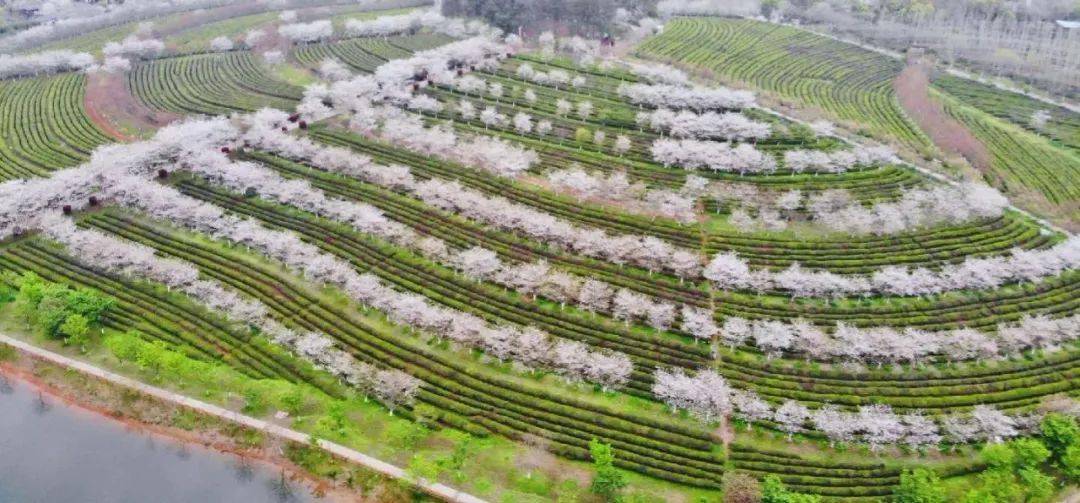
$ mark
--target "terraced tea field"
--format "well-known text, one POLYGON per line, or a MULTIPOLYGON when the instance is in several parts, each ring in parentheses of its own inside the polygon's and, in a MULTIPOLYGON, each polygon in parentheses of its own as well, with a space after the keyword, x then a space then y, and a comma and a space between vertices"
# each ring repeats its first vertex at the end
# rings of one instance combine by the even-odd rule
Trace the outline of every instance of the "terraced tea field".
MULTIPOLYGON (((735 19, 675 19, 637 48, 635 55, 702 71, 690 85, 672 68, 607 58, 600 64, 513 46, 431 13, 397 11, 387 18, 338 24, 321 40, 191 54, 165 53, 133 61, 118 79, 136 109, 185 117, 138 140, 117 144, 84 110, 85 75, 74 72, 0 80, 0 315, 8 326, 29 326, 24 337, 109 364, 149 369, 159 364, 103 354, 99 334, 148 342, 174 356, 226 366, 257 382, 301 384, 310 399, 381 403, 396 427, 386 438, 351 427, 360 420, 336 409, 315 418, 303 397, 259 391, 221 398, 251 415, 273 415, 304 431, 360 450, 376 449, 413 472, 491 501, 615 501, 587 479, 615 476, 618 496, 634 501, 719 500, 743 476, 830 501, 902 501, 915 476, 933 478, 948 501, 976 498, 988 480, 1013 480, 1026 501, 1041 501, 1030 479, 1065 485, 1080 436, 1063 444, 1049 430, 1070 422, 1080 375, 1080 241, 1021 212, 990 187, 929 177, 874 143, 856 144, 766 109, 747 93, 718 86, 710 77, 790 99, 909 146, 925 147, 930 141, 902 112, 891 83, 901 64, 878 54, 786 26, 735 19), (1047 453, 1030 466, 1002 466, 994 453, 1039 451, 1047 453), (111 299, 98 318, 79 315, 93 299, 111 299), (278 79, 284 70, 314 83, 305 87, 278 79), (60 310, 60 298, 82 299, 60 310)), ((939 78, 933 93, 993 153, 995 183, 1031 188, 1064 208, 1078 199, 1071 115, 1055 109, 1044 130, 1023 124, 1039 104, 952 78, 939 78)), ((264 25, 289 22, 262 13, 237 24, 245 30, 264 25)), ((346 474, 327 476, 346 486, 346 474)))

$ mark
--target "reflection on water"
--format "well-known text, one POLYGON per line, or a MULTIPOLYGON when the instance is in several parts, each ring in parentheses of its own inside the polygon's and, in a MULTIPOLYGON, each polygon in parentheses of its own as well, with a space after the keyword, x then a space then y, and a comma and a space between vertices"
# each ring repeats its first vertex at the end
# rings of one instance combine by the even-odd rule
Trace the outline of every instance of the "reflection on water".
POLYGON ((27 386, 0 377, 0 503, 67 503, 220 502, 287 503, 312 501, 313 497, 306 489, 291 483, 279 473, 237 458, 195 447, 158 440, 141 433, 127 430, 124 426, 41 396, 27 386))

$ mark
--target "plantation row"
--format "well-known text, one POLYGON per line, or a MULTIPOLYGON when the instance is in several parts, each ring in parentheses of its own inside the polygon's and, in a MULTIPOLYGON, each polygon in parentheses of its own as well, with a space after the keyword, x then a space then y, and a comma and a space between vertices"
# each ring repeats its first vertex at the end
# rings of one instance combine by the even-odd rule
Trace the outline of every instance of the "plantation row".
MULTIPOLYGON (((435 87, 427 87, 426 93, 442 102, 443 108, 435 117, 469 125, 475 128, 486 128, 481 118, 465 119, 458 110, 459 103, 464 99, 480 109, 495 109, 509 118, 520 112, 528 114, 537 120, 546 120, 552 123, 554 129, 549 134, 515 131, 512 124, 498 126, 497 130, 503 135, 514 139, 527 138, 537 141, 555 142, 573 149, 562 149, 569 154, 583 150, 611 152, 611 144, 619 134, 625 136, 632 142, 631 149, 618 157, 633 161, 633 165, 653 164, 653 171, 677 179, 686 173, 671 173, 672 169, 656 167, 649 149, 661 135, 649 130, 641 131, 633 124, 623 124, 610 118, 614 114, 620 112, 619 108, 598 108, 596 113, 583 120, 578 114, 559 114, 554 99, 541 102, 539 97, 535 105, 516 97, 516 92, 508 91, 506 97, 497 100, 487 95, 463 92, 451 86, 439 84, 435 87), (582 129, 592 132, 601 131, 606 135, 602 146, 596 145, 592 135, 586 140, 575 137, 576 133, 582 129)), ((829 139, 807 138, 795 138, 778 131, 771 136, 755 142, 755 147, 760 151, 771 154, 781 164, 776 173, 756 176, 789 176, 794 174, 783 166, 783 153, 795 149, 809 149, 822 150, 836 147, 837 141, 829 139)), ((623 104, 623 112, 632 115, 633 110, 623 104)), ((698 171, 706 176, 713 175, 711 171, 698 171)), ((641 176, 647 180, 654 177, 641 176)), ((640 176, 631 169, 632 174, 640 176)))
POLYGON ((649 39, 638 47, 637 52, 640 56, 708 70, 722 80, 741 82, 822 108, 846 120, 862 124, 881 134, 889 135, 915 147, 928 146, 929 140, 903 113, 892 86, 892 81, 902 68, 901 63, 886 56, 798 29, 754 20, 709 18, 678 18, 666 24, 663 34, 649 39))
POLYGON ((137 64, 128 74, 127 84, 130 92, 148 107, 177 113, 226 114, 233 111, 251 111, 265 107, 273 107, 291 111, 302 94, 302 89, 273 79, 252 53, 244 51, 231 52, 158 59, 137 64))
MULTIPOLYGON (((640 132, 635 120, 636 109, 617 96, 611 100, 590 96, 577 88, 566 86, 558 89, 522 82, 519 77, 481 71, 476 74, 502 85, 508 94, 498 100, 486 95, 468 94, 474 106, 502 108, 508 117, 520 110, 537 118, 549 120, 556 126, 554 136, 544 136, 535 133, 524 135, 505 128, 496 134, 524 143, 542 154, 546 166, 558 168, 577 163, 589 169, 610 172, 616 168, 625 169, 632 178, 676 188, 682 186, 687 174, 684 170, 661 167, 652 162, 647 148, 659 136, 650 132, 640 132), (608 142, 614 141, 615 135, 622 134, 634 139, 630 159, 597 153, 592 141, 580 142, 574 138, 577 128, 608 132, 608 142), (562 98, 573 103, 592 101, 596 112, 586 120, 556 114, 555 103, 562 98), (523 97, 527 89, 537 96, 536 104, 529 104, 523 97)), ((889 166, 843 174, 799 175, 782 174, 747 177, 721 172, 699 172, 695 174, 712 179, 750 184, 772 190, 800 189, 808 192, 838 188, 848 190, 856 200, 869 201, 897 198, 899 189, 921 184, 925 181, 912 171, 894 166, 889 166)), ((383 40, 355 39, 335 44, 313 44, 297 49, 297 57, 304 65, 315 70, 325 57, 336 57, 356 70, 369 73, 390 57, 403 56, 385 48, 383 40)), ((757 143, 759 148, 782 157, 783 150, 794 148, 829 149, 838 146, 834 139, 781 134, 757 143)), ((430 93, 443 100, 447 109, 439 116, 470 125, 465 131, 478 132, 483 126, 478 120, 464 121, 455 113, 459 94, 447 85, 440 83, 438 88, 428 88, 430 93)), ((754 120, 775 123, 783 131, 793 126, 763 112, 748 109, 745 113, 754 120)), ((415 36, 391 39, 392 44, 412 39, 419 46, 424 39, 415 36)), ((717 208, 710 200, 709 208, 717 208)))
POLYGON ((295 48, 292 53, 292 57, 303 66, 310 68, 318 68, 323 61, 328 58, 336 59, 358 72, 370 73, 390 59, 406 57, 413 52, 429 49, 448 43, 452 40, 442 34, 419 34, 418 35, 391 37, 387 39, 379 38, 357 38, 331 43, 309 44, 295 48))
POLYGON ((134 330, 151 340, 162 341, 197 359, 222 361, 253 377, 281 378, 293 382, 307 382, 331 394, 340 394, 334 383, 316 374, 308 364, 301 363, 275 346, 255 337, 246 329, 241 330, 227 324, 216 315, 194 306, 182 297, 146 283, 130 281, 94 271, 68 257, 55 246, 37 238, 30 238, 5 246, 0 255, 0 268, 17 273, 32 272, 49 281, 96 290, 116 300, 118 304, 103 321, 105 326, 121 331, 134 330))
POLYGON ((932 79, 934 86, 965 104, 1038 134, 1046 136, 1075 154, 1080 154, 1080 114, 1063 107, 1054 106, 1019 93, 1002 90, 990 85, 941 72, 932 79), (1045 112, 1049 115, 1042 125, 1037 118, 1038 112, 1045 112))
MULTIPOLYGON (((704 249, 710 254, 731 249, 755 266, 782 267, 797 261, 805 266, 845 273, 866 272, 884 265, 928 265, 949 261, 958 261, 968 256, 985 256, 1001 254, 1016 246, 1027 248, 1042 248, 1052 244, 1052 238, 1041 234, 1034 224, 1010 213, 1001 219, 954 228, 939 228, 891 237, 860 237, 831 241, 819 240, 811 241, 789 240, 754 236, 709 234, 704 249)), ((408 166, 419 177, 457 180, 466 186, 493 196, 501 196, 574 222, 616 233, 648 234, 686 248, 700 248, 702 239, 697 229, 672 222, 650 220, 644 217, 616 213, 535 189, 447 162, 437 162, 425 157, 350 134, 322 128, 311 131, 314 138, 332 145, 351 148, 383 162, 408 166)))
MULTIPOLYGON (((572 397, 553 395, 547 390, 496 374, 442 355, 440 351, 400 334, 390 335, 382 328, 345 314, 340 307, 315 298, 278 269, 241 260, 239 255, 185 235, 168 231, 112 211, 87 217, 87 225, 151 246, 166 255, 186 260, 196 265, 202 274, 237 289, 265 303, 277 318, 299 330, 323 331, 331 335, 362 361, 394 367, 401 365, 427 382, 419 397, 421 402, 438 408, 441 422, 481 434, 488 431, 517 438, 524 433, 548 437, 552 451, 570 457, 587 458, 587 451, 580 446, 591 438, 598 438, 619 448, 621 467, 691 485, 717 486, 723 463, 706 434, 674 423, 620 413, 572 397)), ((895 472, 871 463, 848 465, 809 461, 792 456, 778 456, 747 451, 733 458, 735 465, 761 474, 780 473, 784 481, 793 487, 822 494, 841 496, 887 495, 896 481, 895 472)), ((43 246, 24 256, 32 261, 45 252, 63 263, 71 261, 43 246)), ((74 284, 96 288, 109 276, 89 272, 95 277, 87 282, 74 284)), ((37 266, 47 272, 59 267, 54 262, 37 266)), ((6 266, 9 253, 1 256, 6 266)))
MULTIPOLYGON (((772 459, 767 455, 750 452, 732 456, 736 466, 764 474, 780 472, 785 474, 785 481, 796 488, 825 494, 842 495, 855 494, 859 495, 888 494, 889 486, 895 483, 895 472, 868 465, 858 468, 817 465, 790 458, 772 459), (852 469, 862 473, 853 477, 852 469)), ((89 220, 95 227, 106 228, 121 235, 144 242, 148 239, 146 234, 154 230, 128 218, 117 218, 106 215, 95 215, 89 220), (140 230, 144 233, 140 239, 140 230)), ((236 276, 245 275, 245 280, 262 289, 272 298, 296 299, 292 292, 282 288, 282 284, 273 278, 264 278, 246 268, 244 273, 234 272, 236 276)), ((220 250, 209 249, 205 255, 199 254, 206 260, 214 260, 214 267, 202 270, 218 280, 222 277, 207 271, 236 271, 236 261, 228 257, 220 257, 220 250)), ((254 286, 234 284, 249 294, 254 286)), ((186 253, 172 252, 178 256, 191 260, 193 255, 186 253)), ((54 269, 56 265, 50 264, 43 267, 46 272, 54 269)))
POLYGON ((745 351, 721 351, 718 369, 732 385, 755 391, 764 399, 778 401, 793 399, 818 406, 830 403, 847 407, 877 403, 889 405, 895 409, 920 409, 932 414, 956 413, 978 404, 987 404, 1017 412, 1035 406, 1045 397, 1059 393, 1074 394, 1077 389, 1076 379, 1080 368, 1080 352, 1074 346, 1066 350, 994 363, 985 367, 973 364, 962 365, 952 368, 944 365, 896 374, 888 370, 872 370, 854 373, 839 369, 818 369, 792 361, 778 360, 769 361, 745 351))
MULTIPOLYGON (((519 66, 523 64, 530 64, 536 71, 550 74, 553 70, 566 72, 572 74, 577 73, 586 76, 586 82, 578 88, 588 96, 617 102, 622 100, 618 93, 619 86, 625 83, 635 83, 641 81, 637 77, 624 71, 618 72, 596 68, 584 68, 564 57, 557 56, 549 60, 527 53, 522 53, 506 60, 496 74, 508 78, 515 76, 519 66)), ((543 84, 555 88, 555 83, 543 84)), ((563 84, 560 89, 567 87, 563 84)))
POLYGON ((246 262, 242 271, 235 266, 240 256, 192 237, 148 224, 134 218, 106 213, 89 217, 87 225, 150 246, 166 256, 182 259, 195 265, 201 273, 267 304, 274 318, 297 330, 321 332, 331 336, 359 361, 382 367, 398 368, 426 382, 418 399, 443 411, 442 421, 469 431, 486 430, 516 438, 525 433, 551 438, 555 452, 580 459, 586 456, 588 439, 597 438, 615 445, 623 454, 619 464, 626 468, 689 484, 715 486, 723 469, 723 460, 705 432, 669 420, 659 421, 646 416, 620 412, 594 402, 499 373, 438 350, 414 338, 346 313, 345 309, 307 293, 275 267, 246 262))
MULTIPOLYGON (((624 171, 633 179, 645 181, 651 185, 672 188, 683 187, 690 173, 711 181, 735 183, 768 191, 800 190, 809 195, 832 189, 846 190, 856 201, 871 203, 876 201, 897 199, 903 189, 922 185, 926 180, 910 170, 897 166, 889 166, 852 171, 838 174, 766 174, 747 176, 736 173, 702 170, 690 172, 686 170, 664 167, 652 162, 642 162, 616 156, 608 153, 596 152, 595 148, 581 149, 550 140, 544 141, 510 133, 497 132, 493 134, 518 141, 539 153, 545 166, 563 170, 576 164, 590 171, 605 173, 624 171)), ((457 124, 459 130, 469 133, 482 133, 484 129, 478 126, 457 124)), ((716 206, 710 206, 710 211, 718 210, 716 206)))
MULTIPOLYGON (((968 324, 992 329, 998 322, 1017 319, 1024 313, 1040 312, 1065 313, 1075 304, 1069 297, 1076 288, 1076 275, 1068 275, 1060 280, 978 293, 959 292, 923 299, 892 299, 887 303, 870 300, 851 300, 843 302, 804 300, 794 303, 783 297, 756 296, 729 292, 716 292, 718 314, 760 318, 787 318, 801 316, 823 323, 848 322, 861 326, 872 326, 893 323, 897 326, 917 326, 928 329, 954 328, 968 324)), ((703 295, 702 287, 647 273, 627 266, 618 267, 551 250, 528 239, 499 232, 455 218, 440 217, 440 213, 412 199, 346 177, 316 172, 279 159, 258 155, 257 157, 284 174, 301 178, 330 193, 345 199, 374 205, 386 212, 389 217, 411 226, 419 232, 443 236, 455 227, 463 229, 450 235, 464 246, 482 245, 503 254, 508 258, 520 258, 524 250, 532 250, 525 258, 543 257, 572 271, 595 276, 615 285, 626 287, 667 301, 704 307, 708 305, 703 295), (424 211, 422 219, 408 214, 416 211, 424 211), (407 211, 394 208, 396 206, 412 207, 407 211), (491 237, 476 237, 481 232, 491 237), (393 204, 389 200, 402 201, 393 204)))
POLYGON ((1016 126, 1007 124, 981 111, 946 98, 945 109, 953 117, 963 124, 986 146, 992 158, 991 163, 995 174, 1000 180, 1000 184, 1012 189, 1022 186, 1036 190, 1054 203, 1065 204, 1080 200, 1080 154, 1053 146, 1047 140, 1035 136, 1016 126))
POLYGON ((669 300, 701 307, 708 305, 708 295, 703 286, 678 281, 631 267, 620 267, 612 263, 576 255, 549 247, 530 239, 494 229, 434 208, 408 196, 355 179, 324 172, 277 157, 256 153, 250 156, 286 177, 302 179, 328 194, 342 199, 375 206, 391 219, 404 224, 422 234, 437 237, 456 247, 463 249, 479 246, 497 252, 502 260, 526 262, 545 260, 577 275, 597 278, 611 284, 669 300))
POLYGON ((0 81, 0 101, 6 106, 0 107, 0 181, 44 175, 50 171, 74 166, 86 160, 93 148, 112 140, 91 123, 83 108, 86 77, 76 72, 57 76, 0 81))
MULTIPOLYGON (((312 215, 256 200, 236 200, 235 195, 186 180, 178 187, 184 194, 223 207, 234 213, 254 218, 274 228, 296 232, 306 241, 353 264, 359 272, 372 273, 398 289, 421 294, 448 307, 471 313, 494 322, 509 322, 535 326, 554 335, 620 351, 651 365, 661 364, 692 368, 707 362, 707 350, 659 338, 643 331, 631 330, 619 323, 528 301, 523 297, 511 294, 500 288, 479 283, 399 248, 379 242, 336 224, 315 219, 312 215)), ((643 390, 650 382, 646 374, 639 375, 643 390)))
MULTIPOLYGON (((906 390, 907 386, 876 382, 865 384, 857 379, 837 384, 825 378, 819 385, 813 377, 772 378, 766 383, 755 382, 758 377, 767 377, 773 371, 761 368, 756 358, 743 352, 753 350, 745 348, 727 358, 720 367, 728 380, 742 388, 759 389, 761 396, 778 400, 795 397, 808 402, 823 403, 827 401, 851 405, 864 404, 876 399, 892 405, 916 408, 952 408, 970 405, 981 399, 989 403, 1017 406, 1016 397, 1022 395, 1030 403, 1034 398, 1070 389, 1069 369, 1060 364, 1037 367, 1025 373, 1002 372, 998 378, 965 380, 950 379, 946 382, 935 377, 933 372, 912 372, 911 376, 925 376, 927 386, 941 386, 939 390, 906 390), (836 399, 838 393, 864 398, 836 399), (943 395, 940 400, 930 399, 935 392, 943 395), (1016 392, 1019 387, 1031 387, 1023 392, 1016 392), (1034 386, 1037 379, 1042 386, 1034 386)), ((582 270, 582 261, 566 254, 547 251, 522 239, 485 231, 462 220, 450 218, 405 197, 346 178, 316 173, 286 161, 259 156, 284 174, 300 177, 341 198, 374 205, 395 220, 405 223, 419 232, 434 235, 464 248, 478 244, 499 252, 504 258, 532 260, 538 255, 579 274, 588 274, 588 269, 582 270), (534 251, 523 256, 522 251, 534 251)), ((643 273, 640 281, 626 273, 633 270, 594 262, 589 267, 596 267, 594 275, 614 284, 660 297, 673 302, 684 302, 707 307, 694 289, 679 290, 681 285, 669 284, 670 291, 658 290, 643 273)), ((728 303, 736 307, 733 314, 744 316, 751 310, 745 307, 756 299, 728 299, 720 305, 723 311, 728 303)), ((981 298, 974 307, 982 309, 981 298)), ((781 308, 788 308, 782 303, 776 303, 781 308)), ((874 324, 872 318, 863 322, 874 324)), ((899 309, 911 309, 910 304, 899 309)))

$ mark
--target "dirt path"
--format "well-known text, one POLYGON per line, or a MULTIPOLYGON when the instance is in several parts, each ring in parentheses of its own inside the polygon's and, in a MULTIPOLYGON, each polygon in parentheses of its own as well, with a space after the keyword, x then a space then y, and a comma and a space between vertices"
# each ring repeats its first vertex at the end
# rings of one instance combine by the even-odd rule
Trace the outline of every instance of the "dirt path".
POLYGON ((932 99, 929 92, 931 65, 919 58, 909 58, 908 64, 893 82, 901 105, 907 113, 931 139, 938 148, 947 153, 960 156, 982 173, 991 173, 991 157, 984 144, 980 141, 963 125, 948 115, 941 104, 932 99))
POLYGON ((132 95, 125 84, 123 74, 96 73, 88 76, 87 87, 84 100, 84 107, 90 119, 105 132, 121 141, 131 141, 139 138, 139 133, 151 133, 179 118, 176 114, 151 109, 145 106, 132 95))

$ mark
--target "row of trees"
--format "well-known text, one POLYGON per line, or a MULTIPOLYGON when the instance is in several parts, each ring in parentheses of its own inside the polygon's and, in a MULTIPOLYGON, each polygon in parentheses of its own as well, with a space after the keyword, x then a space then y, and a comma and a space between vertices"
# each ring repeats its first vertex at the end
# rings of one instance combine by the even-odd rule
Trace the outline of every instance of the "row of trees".
POLYGON ((576 167, 567 169, 550 171, 547 175, 548 182, 556 189, 574 196, 582 200, 592 200, 616 204, 625 211, 648 215, 657 215, 685 223, 692 223, 697 217, 695 202, 702 194, 707 183, 705 179, 691 175, 680 191, 658 188, 649 189, 641 180, 632 184, 624 171, 616 171, 606 175, 600 172, 590 173, 576 167))
POLYGON ((690 86, 690 80, 686 73, 678 69, 666 64, 653 62, 645 62, 623 61, 623 65, 634 74, 656 84, 663 84, 679 86, 690 86))
POLYGON ((411 403, 423 382, 401 371, 382 369, 357 361, 349 354, 337 348, 331 339, 324 335, 312 332, 299 334, 272 319, 266 306, 260 302, 246 297, 214 280, 200 279, 198 272, 190 263, 156 257, 152 249, 95 231, 78 229, 70 219, 56 215, 48 217, 42 223, 45 234, 66 246, 71 257, 92 268, 141 280, 153 280, 181 292, 212 310, 223 314, 230 319, 257 327, 274 342, 280 344, 376 398, 392 411, 400 405, 411 403))
POLYGON ((796 173, 807 172, 841 173, 856 168, 857 166, 868 167, 884 166, 899 161, 890 148, 883 146, 866 147, 862 146, 857 146, 851 149, 826 152, 818 150, 790 150, 784 153, 784 162, 785 168, 796 173))
POLYGON ((1080 31, 1057 25, 1055 20, 1080 16, 1080 10, 1072 0, 1046 0, 1035 2, 993 2, 974 0, 935 3, 924 0, 906 0, 891 2, 856 3, 833 1, 803 2, 814 6, 785 10, 784 15, 821 26, 830 31, 856 37, 868 43, 902 51, 911 46, 927 47, 944 61, 967 63, 981 71, 1029 82, 1062 94, 1075 95, 1080 74, 1080 31), (852 8, 872 4, 872 8, 852 8))
POLYGON ((449 21, 438 12, 431 9, 419 9, 402 15, 392 16, 380 16, 374 19, 367 20, 363 19, 348 19, 345 23, 345 32, 348 37, 364 37, 387 36, 411 33, 425 28, 436 29, 449 21))
POLYGON ((798 432, 815 431, 827 437, 831 443, 865 442, 874 450, 890 445, 904 444, 914 447, 937 445, 944 440, 955 443, 982 442, 999 442, 1020 434, 1022 426, 1032 422, 1029 418, 1013 418, 987 405, 975 405, 970 414, 945 416, 938 422, 918 411, 898 414, 886 405, 861 405, 856 412, 848 412, 829 404, 813 411, 793 400, 788 400, 775 407, 748 391, 737 390, 729 387, 723 377, 711 370, 701 370, 691 377, 680 370, 657 369, 653 393, 674 410, 685 410, 705 421, 711 421, 732 415, 741 418, 749 425, 755 422, 770 422, 790 436, 798 432))
MULTIPOLYGON (((466 166, 480 169, 498 176, 515 177, 523 173, 539 163, 539 155, 534 151, 504 140, 485 135, 477 135, 459 136, 449 127, 445 125, 426 127, 420 118, 403 112, 399 109, 390 107, 377 107, 380 112, 372 112, 382 115, 381 125, 377 130, 378 137, 384 140, 420 153, 431 155, 466 166)), ((351 126, 357 125, 352 121, 351 126)))
MULTIPOLYGON (((80 35, 107 27, 184 12, 193 12, 220 7, 228 8, 220 12, 222 16, 235 17, 280 9, 313 7, 337 4, 338 0, 276 0, 272 2, 255 2, 239 5, 234 2, 219 0, 145 0, 136 2, 101 2, 97 3, 81 2, 61 2, 65 8, 42 16, 41 23, 0 39, 0 51, 11 52, 36 46, 52 41, 80 35)), ((423 0, 358 0, 351 5, 371 10, 413 7, 430 3, 423 0)), ((295 11, 290 19, 282 19, 288 22, 295 20, 295 11)))
POLYGON ((781 271, 775 272, 765 269, 751 270, 747 262, 731 251, 715 254, 704 270, 704 276, 720 289, 732 290, 785 291, 794 297, 839 296, 877 294, 907 296, 940 294, 947 291, 993 289, 1011 282, 1030 282, 1042 280, 1080 267, 1080 237, 1074 236, 1050 248, 1035 250, 1014 249, 1010 255, 979 258, 970 257, 959 263, 945 265, 939 269, 909 268, 902 266, 886 266, 867 276, 834 274, 828 271, 805 270, 796 263, 781 271))
POLYGON ((762 174, 774 172, 777 167, 776 159, 770 154, 760 151, 751 144, 743 143, 733 146, 729 143, 688 139, 659 138, 652 143, 651 150, 653 159, 666 167, 675 166, 690 170, 704 169, 721 172, 762 174))
POLYGON ((759 190, 750 184, 712 182, 703 195, 714 198, 720 206, 728 205, 734 207, 728 221, 742 231, 752 231, 762 227, 771 230, 783 230, 791 220, 802 219, 807 213, 819 225, 826 229, 856 235, 870 234, 883 235, 896 234, 943 224, 958 225, 973 221, 1000 217, 1008 206, 1008 200, 994 189, 982 184, 968 183, 957 186, 940 185, 902 190, 900 198, 893 201, 883 201, 868 205, 855 201, 849 192, 843 189, 830 189, 814 193, 806 193, 797 189, 782 191, 759 190))
POLYGON ((391 320, 465 345, 483 348, 494 356, 517 361, 528 367, 540 366, 553 368, 569 379, 587 379, 608 387, 619 387, 627 381, 632 367, 628 358, 620 353, 591 351, 581 343, 563 340, 554 340, 538 331, 507 326, 493 326, 470 314, 433 305, 423 296, 395 291, 371 274, 358 274, 350 265, 302 241, 293 233, 268 230, 254 221, 227 215, 218 207, 189 198, 172 189, 131 179, 114 185, 110 194, 120 203, 137 208, 157 218, 189 227, 212 236, 253 248, 293 269, 301 272, 310 280, 339 287, 354 300, 385 312, 391 320))
POLYGON ((816 222, 831 230, 853 234, 866 234, 887 235, 944 224, 959 225, 970 221, 1000 217, 1009 205, 1008 199, 995 189, 983 184, 971 182, 958 185, 934 185, 929 187, 904 190, 899 201, 878 202, 868 207, 859 203, 845 202, 844 193, 826 191, 810 201, 809 208, 816 222))
POLYGON ((754 141, 769 138, 772 134, 772 128, 770 124, 751 120, 741 113, 735 112, 727 112, 719 113, 710 111, 699 114, 689 110, 676 112, 666 108, 659 108, 651 112, 640 112, 635 118, 639 126, 647 126, 656 132, 669 134, 677 138, 706 139, 723 139, 731 141, 754 141))
POLYGON ((942 356, 950 361, 981 360, 1013 357, 1028 349, 1056 349, 1080 337, 1080 318, 1076 315, 1058 318, 1040 315, 1023 317, 1017 323, 1000 323, 994 332, 984 332, 969 328, 939 331, 928 331, 915 328, 898 329, 886 326, 861 328, 840 321, 829 332, 801 318, 789 321, 773 320, 749 320, 737 317, 728 317, 718 332, 718 340, 733 347, 751 342, 770 355, 796 354, 817 360, 832 359, 880 365, 887 363, 905 363, 916 364, 928 358, 942 356))
MULTIPOLYGON (((197 202, 161 186, 153 190, 170 192, 170 199, 180 199, 165 207, 154 202, 164 198, 163 194, 137 192, 127 185, 118 195, 123 200, 141 207, 161 218, 177 221, 220 237, 252 246, 317 280, 340 286, 357 300, 388 312, 392 319, 462 343, 482 347, 496 357, 515 360, 528 366, 551 366, 573 379, 586 378, 608 386, 620 386, 629 376, 631 365, 625 354, 590 352, 584 345, 569 341, 555 340, 537 330, 490 326, 477 317, 461 312, 432 305, 422 297, 393 291, 371 275, 359 276, 346 264, 301 241, 290 233, 268 231, 257 233, 253 221, 234 220, 209 204, 197 202)), ((389 222, 376 208, 330 199, 303 181, 286 181, 268 170, 249 163, 231 163, 222 153, 204 149, 203 154, 184 159, 184 165, 199 174, 238 190, 252 189, 269 195, 282 202, 347 222, 363 232, 402 241, 412 232, 395 222, 389 222)), ((495 272, 500 264, 484 259, 495 255, 485 250, 471 250, 459 257, 459 263, 468 274, 481 275, 495 272)))
POLYGON ((165 47, 164 43, 159 40, 151 38, 141 38, 133 34, 128 36, 118 42, 108 42, 102 48, 102 52, 105 56, 124 57, 133 57, 139 59, 145 59, 154 57, 159 55, 164 51, 165 47))
POLYGON ((71 71, 78 71, 87 69, 95 64, 95 59, 91 54, 66 50, 40 52, 26 55, 18 55, 0 54, 0 79, 15 77, 37 75, 71 71))
POLYGON ((647 13, 656 0, 550 0, 539 2, 524 0, 442 0, 442 14, 448 17, 479 17, 508 33, 515 33, 522 31, 538 32, 542 30, 554 30, 597 38, 604 33, 613 31, 617 12, 621 9, 647 13))
MULTIPOLYGON (((532 237, 596 257, 610 259, 618 263, 630 262, 654 271, 666 269, 682 277, 696 276, 700 270, 700 260, 695 252, 678 249, 655 237, 626 235, 613 237, 597 229, 582 228, 546 213, 499 198, 492 198, 463 187, 459 184, 433 179, 409 188, 417 197, 429 203, 508 230, 524 231, 532 237)), ((313 117, 324 117, 332 113, 352 114, 350 121, 362 130, 378 123, 379 111, 372 104, 392 94, 401 100, 401 96, 394 93, 393 89, 401 89, 401 82, 398 78, 407 69, 441 72, 448 70, 451 59, 481 63, 497 60, 498 55, 491 52, 491 42, 481 37, 456 43, 458 47, 421 53, 404 63, 392 61, 376 70, 374 79, 362 76, 346 81, 336 82, 324 92, 305 93, 304 111, 320 109, 313 117), (332 96, 333 112, 322 102, 332 96)), ((288 157, 309 158, 321 150, 282 138, 276 138, 272 141, 257 140, 279 149, 288 157)), ((272 139, 275 135, 263 125, 258 129, 272 139)), ((450 138, 447 133, 431 139, 450 138)), ((506 160, 517 158, 512 156, 499 162, 506 165, 506 160)), ((439 145, 449 145, 445 140, 439 145)))
POLYGON ((678 110, 686 109, 699 112, 714 110, 735 110, 757 106, 754 94, 748 91, 734 90, 721 87, 706 87, 663 84, 639 84, 621 84, 617 90, 619 94, 635 104, 656 108, 661 107, 678 110))

